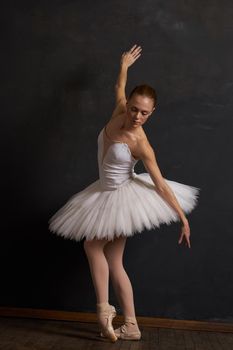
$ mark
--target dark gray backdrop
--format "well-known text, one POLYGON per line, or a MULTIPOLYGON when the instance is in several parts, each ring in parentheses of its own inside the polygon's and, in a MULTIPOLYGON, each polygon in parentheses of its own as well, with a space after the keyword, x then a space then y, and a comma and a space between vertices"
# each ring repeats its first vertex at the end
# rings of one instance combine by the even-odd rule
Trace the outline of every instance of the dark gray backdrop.
MULTIPOLYGON (((137 315, 184 319, 233 321, 232 235, 231 220, 232 206, 232 96, 233 89, 232 62, 233 5, 231 1, 160 1, 156 0, 96 1, 49 1, 7 2, 1 10, 1 71, 2 168, 1 273, 0 306, 40 308, 79 311, 95 311, 95 296, 82 244, 58 237, 48 231, 48 220, 73 194, 80 191, 98 178, 97 157, 97 135, 109 118, 114 106, 114 85, 118 72, 121 53, 136 43, 143 47, 143 55, 129 70, 127 93, 137 84, 145 82, 155 87, 158 93, 158 110, 145 126, 149 140, 156 151, 158 163, 165 178, 202 188, 198 207, 189 215, 192 243, 192 250, 177 244, 181 224, 163 225, 159 230, 144 232, 128 239, 125 255, 125 264, 134 288, 137 315)), ((137 173, 145 170, 140 162, 135 169, 137 173)), ((111 289, 110 301, 116 304, 115 297, 111 289)))

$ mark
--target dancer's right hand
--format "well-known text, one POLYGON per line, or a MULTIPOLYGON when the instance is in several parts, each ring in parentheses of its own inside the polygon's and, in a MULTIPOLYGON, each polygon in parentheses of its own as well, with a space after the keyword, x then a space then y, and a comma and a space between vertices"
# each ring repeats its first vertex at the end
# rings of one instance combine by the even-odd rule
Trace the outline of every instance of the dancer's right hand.
POLYGON ((138 47, 136 44, 128 51, 123 53, 121 57, 121 65, 123 65, 127 67, 127 68, 129 67, 140 57, 141 53, 140 53, 142 49, 139 45, 138 47))
POLYGON ((186 219, 187 220, 183 221, 182 226, 182 230, 178 243, 181 244, 183 239, 184 237, 186 242, 186 245, 190 248, 191 248, 190 239, 190 229, 188 220, 186 219))

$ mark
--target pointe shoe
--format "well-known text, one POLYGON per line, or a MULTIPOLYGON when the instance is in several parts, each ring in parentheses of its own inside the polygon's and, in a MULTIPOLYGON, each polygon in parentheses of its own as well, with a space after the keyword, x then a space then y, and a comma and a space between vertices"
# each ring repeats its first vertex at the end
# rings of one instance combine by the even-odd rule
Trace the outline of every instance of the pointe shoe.
POLYGON ((112 325, 112 321, 115 316, 116 316, 116 312, 115 307, 107 303, 103 303, 101 304, 97 304, 97 317, 101 328, 101 332, 100 335, 107 338, 113 342, 117 341, 117 336, 116 336, 112 325))
POLYGON ((127 340, 137 340, 141 339, 141 333, 139 329, 132 331, 128 330, 127 323, 132 323, 130 324, 136 325, 137 323, 136 318, 132 317, 125 317, 125 322, 123 325, 116 329, 114 331, 117 338, 127 340))

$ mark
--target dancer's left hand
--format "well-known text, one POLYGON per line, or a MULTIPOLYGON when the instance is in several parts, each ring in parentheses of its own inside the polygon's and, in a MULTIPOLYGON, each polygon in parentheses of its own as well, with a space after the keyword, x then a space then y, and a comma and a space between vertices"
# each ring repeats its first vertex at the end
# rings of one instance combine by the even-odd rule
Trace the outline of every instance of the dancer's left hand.
POLYGON ((129 67, 140 57, 142 49, 141 46, 137 46, 136 44, 128 51, 123 53, 121 57, 121 65, 123 65, 127 67, 127 68, 129 67))
POLYGON ((181 244, 183 240, 184 238, 185 240, 185 244, 190 248, 191 248, 190 239, 190 229, 188 220, 185 220, 182 225, 182 229, 180 237, 178 243, 181 244))

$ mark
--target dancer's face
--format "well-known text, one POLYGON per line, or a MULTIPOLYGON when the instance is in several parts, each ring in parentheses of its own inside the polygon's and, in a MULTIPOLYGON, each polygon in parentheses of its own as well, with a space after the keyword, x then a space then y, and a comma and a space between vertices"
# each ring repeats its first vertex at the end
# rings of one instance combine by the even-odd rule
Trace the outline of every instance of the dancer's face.
POLYGON ((131 122, 133 126, 137 127, 143 125, 147 120, 154 110, 155 109, 154 104, 154 102, 152 98, 142 95, 136 94, 136 93, 132 95, 132 96, 127 102, 127 115, 131 122))

